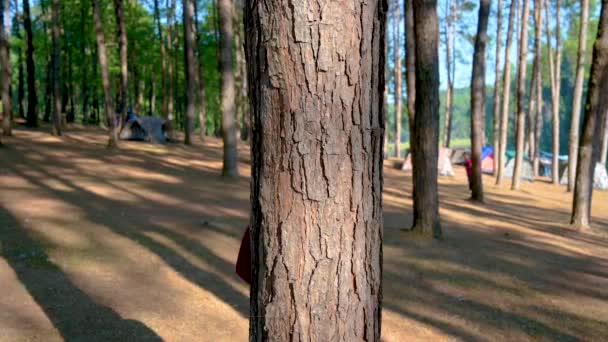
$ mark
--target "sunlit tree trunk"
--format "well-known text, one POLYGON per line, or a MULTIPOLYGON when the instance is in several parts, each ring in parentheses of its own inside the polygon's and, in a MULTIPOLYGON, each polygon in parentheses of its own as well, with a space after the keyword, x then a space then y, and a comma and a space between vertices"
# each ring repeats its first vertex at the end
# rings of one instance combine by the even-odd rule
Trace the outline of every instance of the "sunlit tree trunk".
POLYGON ((401 14, 399 1, 397 1, 394 6, 393 34, 394 40, 394 57, 395 99, 395 134, 394 138, 395 148, 395 155, 398 159, 401 155, 401 124, 402 102, 402 74, 401 65, 400 32, 401 14))
POLYGON ((501 76, 500 78, 501 61, 502 26, 502 9, 503 5, 502 0, 498 0, 497 7, 497 29, 496 34, 495 73, 493 113, 493 136, 494 158, 494 172, 497 173, 499 159, 498 157, 499 153, 500 139, 500 119, 501 97, 500 98, 501 90, 501 76))
POLYGON ((123 4, 123 0, 114 0, 114 5, 117 30, 117 34, 120 62, 120 70, 119 97, 118 104, 120 112, 120 117, 119 130, 126 119, 128 92, 128 48, 127 33, 126 29, 123 4))
POLYGON ((223 175, 230 177, 238 177, 238 160, 236 131, 234 105, 235 94, 234 93, 234 75, 232 53, 233 28, 232 23, 232 0, 219 0, 220 34, 220 63, 221 87, 222 136, 224 145, 223 148, 223 175))
MULTIPOLYGON (((404 0, 405 24, 405 48, 406 70, 407 96, 408 125, 409 133, 410 153, 412 153, 414 148, 415 134, 414 128, 416 89, 416 76, 415 72, 416 64, 416 42, 414 24, 414 15, 413 0, 404 0)), ((415 193, 415 182, 412 182, 412 198, 415 193)), ((411 158, 412 166, 415 161, 411 158)))
POLYGON ((110 84, 106 46, 99 2, 101 0, 92 0, 94 23, 95 21, 95 32, 96 36, 99 65, 101 72, 102 84, 104 96, 104 104, 106 121, 109 127, 109 136, 108 147, 111 148, 118 145, 118 130, 119 128, 117 122, 110 88, 110 84))
POLYGON ((573 199, 573 209, 571 223, 575 228, 583 230, 590 228, 594 172, 596 163, 600 160, 600 139, 604 131, 608 113, 605 95, 608 94, 608 0, 603 0, 597 37, 595 42, 592 65, 588 85, 588 92, 585 110, 584 126, 580 141, 576 178, 573 199))
POLYGON ((455 64, 453 62, 453 54, 455 34, 455 22, 457 17, 456 10, 456 0, 447 0, 446 6, 449 12, 446 18, 446 61, 447 81, 446 102, 446 106, 443 141, 444 147, 450 147, 452 125, 454 80, 453 80, 455 64))
POLYGON ((60 38, 59 15, 59 0, 52 0, 52 20, 53 24, 52 28, 53 64, 52 72, 53 86, 53 101, 52 130, 52 135, 61 136, 61 111, 60 100, 61 102, 60 93, 60 44, 59 40, 60 38))
POLYGON ((503 70, 503 88, 502 111, 500 127, 500 143, 498 157, 498 164, 496 184, 498 185, 502 184, 504 169, 506 162, 507 140, 508 128, 511 81, 511 55, 512 39, 514 28, 515 13, 518 0, 511 0, 507 33, 507 37, 505 49, 505 62, 503 70))
POLYGON ((481 0, 478 17, 478 23, 473 60, 473 66, 471 82, 471 137, 473 173, 472 174, 472 198, 473 200, 482 202, 484 198, 481 165, 481 159, 483 139, 483 130, 482 121, 484 120, 485 104, 485 82, 486 62, 487 30, 491 4, 491 0, 481 0))
POLYGON ((515 160, 511 190, 517 190, 520 186, 520 182, 523 165, 526 111, 525 105, 526 95, 527 52, 528 36, 529 0, 524 0, 523 4, 523 8, 521 16, 521 38, 519 47, 519 51, 517 93, 516 139, 516 153, 515 160))
POLYGON ((534 3, 535 38, 534 76, 534 81, 532 85, 535 89, 536 100, 534 131, 534 142, 533 155, 530 157, 533 158, 533 168, 535 177, 539 176, 540 158, 540 144, 543 122, 543 92, 541 67, 542 43, 542 28, 543 26, 542 3, 538 1, 534 3))
POLYGON ((560 101, 561 75, 561 60, 560 15, 560 1, 556 1, 555 49, 554 52, 551 44, 552 36, 549 26, 551 17, 549 13, 547 2, 543 0, 545 8, 547 20, 546 19, 547 42, 551 82, 552 106, 552 113, 553 129, 552 133, 553 137, 552 183, 556 185, 559 184, 559 173, 560 127, 559 105, 560 101))
POLYGON ((0 0, 0 67, 1 71, 0 78, 1 82, 0 87, 0 96, 2 100, 2 108, 3 113, 2 118, 2 130, 4 135, 8 136, 12 135, 11 128, 11 112, 12 114, 10 89, 11 81, 11 74, 10 53, 9 44, 10 28, 5 23, 10 22, 10 8, 8 0, 0 0))
POLYGON ((577 157, 580 123, 581 107, 583 91, 583 86, 585 70, 585 62, 586 48, 587 32, 589 17, 589 0, 581 0, 581 21, 579 33, 578 52, 576 71, 571 118, 571 124, 569 138, 569 150, 568 173, 568 191, 572 191, 575 181, 577 157))
POLYGON ((364 3, 328 2, 323 9, 314 1, 271 0, 264 2, 247 0, 247 51, 250 98, 253 115, 252 168, 251 196, 252 278, 250 306, 250 341, 380 341, 382 263, 382 175, 384 56, 386 10, 384 1, 371 0, 364 3), (280 42, 267 38, 279 32, 281 36, 280 42))
POLYGON ((413 178, 415 190, 414 197, 414 220, 412 230, 430 236, 441 238, 441 228, 439 216, 439 206, 437 177, 439 123, 439 76, 437 0, 413 0, 414 16, 414 25, 416 44, 416 94, 414 126, 415 136, 413 143, 413 178))
POLYGON ((36 90, 36 77, 35 73, 33 36, 31 18, 30 13, 29 0, 23 0, 24 22, 24 26, 26 33, 26 57, 27 79, 28 109, 27 107, 26 125, 30 127, 38 127, 37 97, 36 90))
POLYGON ((192 145, 192 137, 191 137, 194 127, 196 103, 196 92, 197 88, 196 79, 196 61, 194 57, 194 34, 193 30, 194 26, 193 19, 193 0, 183 0, 183 17, 184 39, 184 72, 186 80, 186 87, 185 91, 186 99, 186 114, 184 118, 185 136, 185 145, 192 145))

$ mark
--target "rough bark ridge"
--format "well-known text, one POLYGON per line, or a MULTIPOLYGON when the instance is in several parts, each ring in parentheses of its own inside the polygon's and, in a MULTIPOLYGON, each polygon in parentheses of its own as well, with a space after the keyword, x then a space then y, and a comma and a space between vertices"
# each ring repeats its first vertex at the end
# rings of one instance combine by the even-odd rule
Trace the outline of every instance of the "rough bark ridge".
POLYGON ((99 3, 100 0, 92 0, 93 12, 95 27, 99 65, 101 72, 102 84, 104 95, 105 115, 106 121, 109 126, 109 134, 108 147, 111 148, 118 144, 118 128, 116 121, 110 86, 107 55, 104 32, 101 17, 99 3))
POLYGON ((594 169, 599 158, 600 150, 599 146, 608 113, 608 100, 606 96, 608 92, 608 0, 602 0, 602 6, 596 41, 594 47, 593 59, 588 86, 588 92, 585 110, 584 126, 580 141, 576 178, 573 200, 573 209, 571 224, 578 229, 587 229, 590 225, 594 169))
POLYGON ((516 8, 518 0, 511 0, 508 25, 506 46, 505 47, 505 61, 503 71, 503 90, 502 111, 500 127, 500 143, 498 156, 498 165, 496 183, 498 185, 502 184, 503 174, 506 161, 507 139, 507 135, 509 115, 510 94, 511 86, 511 61, 510 61, 512 41, 516 8))
POLYGON ((30 127, 37 127, 38 122, 36 86, 35 71, 35 66, 33 57, 34 51, 32 27, 29 4, 29 0, 23 0, 24 22, 24 28, 26 32, 26 58, 27 80, 27 87, 28 101, 26 121, 26 125, 30 127))
POLYGON ((246 41, 251 109, 253 114, 252 179, 252 243, 253 281, 251 291, 250 341, 378 341, 380 337, 380 310, 382 269, 382 157, 384 125, 383 112, 385 25, 387 1, 329 2, 321 7, 317 1, 247 0, 246 5, 246 41))
POLYGON ((11 75, 11 70, 9 52, 9 31, 8 27, 5 23, 10 16, 9 5, 9 0, 0 0, 0 68, 2 73, 0 79, 0 96, 2 100, 2 108, 0 108, 3 112, 2 129, 4 135, 9 136, 11 135, 11 97, 10 93, 11 75))
POLYGON ((568 180, 567 190, 572 192, 574 185, 576 170, 578 145, 580 125, 581 105, 582 101, 585 63, 587 32, 589 13, 589 0, 581 0, 581 21, 579 33, 579 40, 575 82, 574 89, 571 117, 571 124, 569 138, 569 151, 568 180))
POLYGON ((517 94, 517 106, 516 129, 516 153, 511 190, 517 190, 520 186, 520 182, 521 172, 523 164, 525 129, 526 110, 525 106, 526 92, 527 57, 529 9, 529 0, 524 0, 521 18, 521 36, 519 52, 517 94))
POLYGON ((197 90, 196 77, 196 62, 194 56, 194 43, 193 20, 193 5, 192 0, 183 0, 183 16, 184 48, 184 61, 186 84, 186 114, 184 118, 185 136, 185 145, 191 145, 192 133, 194 128, 195 112, 196 90, 197 90))
POLYGON ((52 73, 53 77, 53 104, 52 127, 52 135, 61 136, 61 129, 62 121, 60 101, 60 50, 59 41, 60 37, 59 16, 59 0, 52 0, 52 20, 53 24, 52 28, 53 62, 52 73))
POLYGON ((473 174, 472 177, 472 199, 476 201, 484 201, 481 165, 481 161, 483 132, 482 120, 484 120, 485 104, 485 83, 486 61, 487 31, 491 2, 490 0, 482 0, 479 9, 477 34, 475 41, 471 87, 471 108, 472 112, 471 119, 471 135, 473 174))
POLYGON ((397 158, 401 158, 401 149, 400 145, 401 139, 401 125, 402 103, 402 76, 400 44, 400 32, 399 28, 401 20, 400 2, 396 1, 394 8, 394 24, 393 28, 394 40, 394 57, 395 97, 395 155, 397 158))
POLYGON ((230 177, 234 177, 238 176, 238 162, 237 143, 235 119, 234 102, 235 97, 234 80, 232 42, 233 35, 232 14, 232 0, 219 0, 220 32, 220 51, 221 95, 222 126, 223 148, 223 166, 222 175, 230 177))
POLYGON ((501 86, 500 67, 501 61, 500 57, 501 53, 502 19, 502 0, 498 0, 497 9, 497 17, 496 48, 495 59, 496 57, 495 72, 494 96, 493 113, 493 145, 495 150, 494 165, 494 172, 497 172, 498 166, 498 151, 500 144, 500 117, 501 99, 500 95, 501 91, 501 86))
POLYGON ((416 41, 416 86, 417 96, 415 106, 414 130, 415 136, 413 143, 413 179, 415 191, 413 201, 414 220, 412 230, 427 235, 441 238, 441 229, 439 217, 439 206, 437 176, 439 123, 439 82, 438 31, 437 0, 413 0, 415 37, 416 41))

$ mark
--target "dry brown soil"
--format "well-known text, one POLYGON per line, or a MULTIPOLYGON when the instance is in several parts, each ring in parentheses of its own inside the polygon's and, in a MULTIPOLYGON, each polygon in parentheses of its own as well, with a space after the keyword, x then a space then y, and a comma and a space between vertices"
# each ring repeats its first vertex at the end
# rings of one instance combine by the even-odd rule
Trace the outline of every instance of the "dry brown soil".
MULTIPOLYGON (((14 138, 3 138, 6 145, 0 152, 0 341, 247 341, 248 332, 248 287, 234 275, 234 264, 242 232, 248 221, 249 187, 248 146, 241 145, 240 179, 221 179, 221 141, 212 138, 189 147, 179 144, 160 146, 134 142, 124 143, 120 151, 106 151, 103 130, 74 127, 59 139, 43 131, 16 129, 14 138)), ((428 241, 400 231, 411 224, 411 175, 392 168, 392 160, 385 166, 384 291, 382 323, 383 341, 434 341, 453 340, 476 341, 608 341, 608 192, 595 192, 593 206, 595 232, 577 233, 568 227, 571 196, 561 187, 553 186, 542 180, 523 184, 521 192, 495 187, 490 176, 484 178, 487 201, 483 206, 469 202, 464 170, 456 167, 457 177, 440 179, 441 211, 445 240, 428 241)))

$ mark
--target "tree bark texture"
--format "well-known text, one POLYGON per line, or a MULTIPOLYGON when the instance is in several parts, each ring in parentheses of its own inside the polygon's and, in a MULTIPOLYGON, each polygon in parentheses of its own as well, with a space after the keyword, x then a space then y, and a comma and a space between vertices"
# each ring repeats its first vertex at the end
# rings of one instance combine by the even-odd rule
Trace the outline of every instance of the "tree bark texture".
POLYGON ((186 87, 185 91, 186 99, 186 114, 184 118, 185 136, 185 145, 192 145, 192 135, 194 127, 196 104, 196 92, 197 88, 196 79, 197 78, 196 73, 197 72, 196 61, 194 57, 194 34, 193 30, 194 26, 193 19, 193 0, 183 0, 183 19, 184 41, 184 72, 186 80, 186 87))
POLYGON ((349 2, 329 2, 323 7, 315 1, 268 0, 263 2, 248 0, 246 4, 246 44, 249 78, 249 94, 253 117, 252 166, 252 214, 251 219, 253 278, 251 290, 250 341, 380 341, 380 324, 382 265, 382 159, 384 125, 383 116, 384 52, 387 3, 383 1, 349 2))
POLYGON ((501 68, 501 59, 500 57, 501 53, 502 31, 502 14, 503 0, 498 0, 497 7, 497 20, 496 43, 496 51, 495 55, 496 59, 495 70, 494 98, 493 111, 493 146, 495 150, 494 153, 494 172, 497 173, 499 158, 498 159, 500 142, 500 128, 501 90, 501 76, 500 72, 501 68))
POLYGON ((594 48, 593 58, 588 86, 588 92, 585 110, 584 127, 580 140, 576 179, 573 200, 573 208, 571 224, 578 229, 586 229, 590 227, 594 172, 596 163, 600 160, 600 140, 605 128, 608 104, 606 96, 608 92, 608 0, 602 0, 602 4, 597 36, 594 48))
POLYGON ((524 0, 521 18, 521 38, 519 47, 519 51, 517 93, 516 139, 516 153, 511 190, 515 190, 519 189, 523 164, 525 130, 526 110, 525 102, 526 100, 526 85, 527 63, 528 30, 529 6, 529 0, 524 0))
POLYGON ((437 0, 413 0, 414 24, 416 44, 416 89, 417 93, 414 123, 415 138, 413 142, 413 179, 415 191, 414 196, 414 219, 412 230, 429 236, 441 238, 441 228, 439 216, 439 203, 437 177, 439 122, 439 86, 438 31, 437 0))
POLYGON ((580 123, 581 108, 583 92, 583 86, 585 70, 585 62, 586 48, 587 32, 589 17, 589 0, 581 0, 581 20, 579 36, 576 72, 571 117, 571 122, 569 138, 568 185, 568 191, 572 191, 575 181, 577 157, 580 123))
POLYGON ((0 0, 0 65, 1 73, 0 78, 1 82, 0 87, 0 96, 2 100, 2 108, 0 108, 3 112, 2 119, 2 130, 4 135, 8 136, 12 135, 11 128, 11 114, 12 110, 11 105, 11 96, 10 92, 11 78, 10 51, 9 46, 9 41, 10 31, 7 22, 9 22, 10 14, 9 0, 0 0))
POLYGON ((505 49, 505 61, 503 71, 503 90, 502 111, 500 127, 500 143, 498 156, 498 165, 496 183, 498 185, 502 184, 503 175, 506 162, 507 141, 509 114, 511 83, 511 56, 512 38, 514 29, 517 0, 511 0, 507 33, 507 37, 505 49))
POLYGON ((471 135, 472 157, 472 165, 473 169, 471 187, 473 200, 482 202, 484 198, 482 177, 481 160, 483 137, 483 130, 482 121, 484 120, 485 104, 485 82, 486 62, 487 30, 491 4, 491 0, 482 0, 479 8, 477 33, 475 41, 475 47, 473 59, 473 65, 471 87, 471 135))
POLYGON ((394 11, 393 33, 394 37, 394 67, 395 89, 395 135, 394 139, 395 147, 395 156, 400 159, 401 156, 401 125, 402 103, 402 70, 401 66, 400 31, 399 29, 401 21, 400 3, 397 1, 393 7, 394 11))
POLYGON ((232 43, 233 36, 232 13, 232 0, 219 0, 218 4, 219 8, 220 24, 220 63, 221 85, 222 136, 223 138, 223 175, 229 177, 238 177, 238 162, 237 139, 235 118, 234 103, 235 96, 232 43))
POLYGON ((26 125, 29 127, 37 127, 38 123, 37 100, 36 87, 34 55, 33 35, 30 11, 29 0, 23 0, 24 22, 24 28, 26 32, 26 58, 27 80, 28 107, 26 119, 26 125))
POLYGON ((61 114, 60 79, 60 61, 61 55, 59 38, 60 40, 59 13, 59 0, 52 0, 52 21, 53 23, 52 27, 53 65, 52 69, 53 89, 53 104, 52 127, 52 134, 56 136, 60 136, 61 132, 62 118, 61 114))
POLYGON ((108 62, 104 32, 101 17, 101 12, 99 4, 99 0, 92 0, 93 12, 95 28, 99 65, 101 72, 102 84, 104 96, 104 105, 106 121, 109 127, 109 134, 108 147, 111 148, 118 145, 118 132, 119 128, 117 124, 111 92, 108 66, 108 62))

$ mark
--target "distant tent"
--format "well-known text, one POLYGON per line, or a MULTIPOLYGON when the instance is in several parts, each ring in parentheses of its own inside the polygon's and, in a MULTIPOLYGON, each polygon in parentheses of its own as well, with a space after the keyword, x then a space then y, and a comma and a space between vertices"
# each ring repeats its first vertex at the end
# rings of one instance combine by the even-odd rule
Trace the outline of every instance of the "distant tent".
POLYGON ((128 119, 120 133, 120 139, 124 140, 145 141, 155 143, 165 143, 169 140, 166 134, 166 120, 156 117, 143 117, 141 118, 136 115, 130 115, 128 119))
MULTIPOLYGON (((438 165, 438 172, 440 176, 454 176, 454 172, 450 158, 452 151, 448 148, 439 148, 438 165)), ((401 168, 402 171, 411 171, 412 169, 411 152, 408 151, 407 155, 405 159, 401 168)))
POLYGON ((482 162, 481 168, 483 173, 492 174, 494 173, 494 150, 492 146, 485 146, 482 150, 482 154, 481 158, 482 162))
POLYGON ((438 163, 438 167, 439 175, 442 176, 454 176, 454 173, 452 165, 450 158, 452 151, 448 148, 440 148, 439 151, 438 163))
MULTIPOLYGON (((523 162, 521 176, 521 180, 532 182, 534 179, 533 167, 532 162, 524 158, 523 162)), ((513 178, 514 166, 515 162, 515 158, 511 158, 507 163, 504 170, 504 174, 503 178, 513 178)))
MULTIPOLYGON (((551 153, 540 151, 539 158, 540 165, 541 167, 539 171, 540 176, 551 178, 552 176, 552 168, 553 160, 552 162, 553 154, 551 153)), ((561 155, 558 157, 559 169, 559 175, 563 174, 564 169, 567 167, 568 161, 568 155, 561 155)))
POLYGON ((460 148, 458 149, 453 149, 452 154, 450 159, 452 164, 455 165, 463 165, 465 164, 469 154, 471 153, 465 149, 460 148))
MULTIPOLYGON (((608 173, 605 166, 598 162, 595 167, 594 173, 593 186, 594 189, 604 190, 608 190, 608 173)), ((568 167, 566 166, 563 170, 561 174, 560 180, 560 184, 565 185, 568 183, 568 167)))

